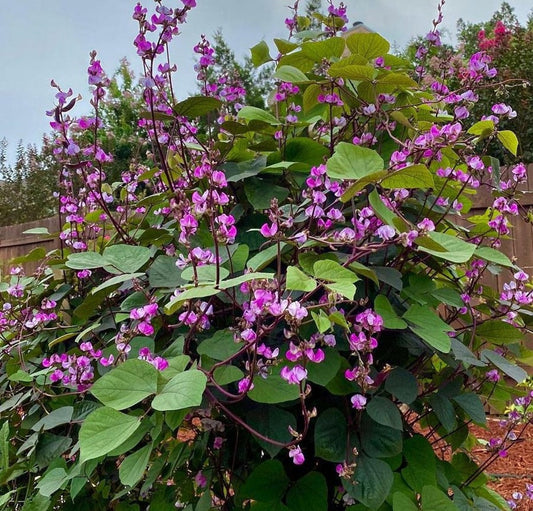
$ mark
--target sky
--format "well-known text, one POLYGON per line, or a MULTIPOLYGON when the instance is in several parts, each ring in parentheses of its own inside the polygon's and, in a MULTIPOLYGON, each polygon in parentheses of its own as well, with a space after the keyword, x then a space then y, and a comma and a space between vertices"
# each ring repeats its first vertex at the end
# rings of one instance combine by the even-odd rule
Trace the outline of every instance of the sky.
MULTIPOLYGON (((3 6, 0 18, 0 60, 2 67, 0 83, 0 139, 6 138, 9 144, 9 158, 13 159, 18 141, 39 144, 43 133, 49 132, 49 119, 44 113, 53 107, 55 90, 49 86, 52 78, 65 90, 71 87, 76 94, 80 93, 85 98, 74 113, 85 114, 89 112, 86 72, 90 50, 97 50, 107 75, 112 75, 118 66, 121 58, 126 57, 135 70, 141 70, 132 42, 136 34, 137 24, 131 17, 136 0, 26 0, 10 2, 3 6)), ((198 6, 189 13, 187 23, 181 27, 181 35, 172 43, 171 54, 178 67, 176 78, 179 100, 195 90, 193 47, 203 33, 209 37, 218 29, 222 30, 226 40, 239 58, 248 53, 250 47, 263 39, 270 44, 273 38, 285 38, 287 34, 283 22, 289 13, 288 5, 294 0, 197 0, 198 6)), ((350 21, 360 21, 389 40, 394 47, 402 48, 415 36, 427 33, 436 14, 438 0, 344 0, 350 21)), ((472 22, 486 21, 501 4, 501 0, 446 0, 444 7, 444 22, 442 26, 449 34, 448 43, 455 34, 457 18, 472 22)), ((533 5, 532 0, 508 0, 515 10, 520 22, 524 23, 533 5)), ((165 6, 181 6, 180 0, 165 0, 165 6)), ((144 0, 144 4, 148 6, 152 0, 144 0)))

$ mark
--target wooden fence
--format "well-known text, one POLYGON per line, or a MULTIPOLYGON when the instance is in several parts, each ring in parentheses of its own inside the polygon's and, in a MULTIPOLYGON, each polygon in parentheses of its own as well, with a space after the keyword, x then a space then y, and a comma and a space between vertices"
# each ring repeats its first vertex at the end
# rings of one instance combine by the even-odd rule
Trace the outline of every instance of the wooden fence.
MULTIPOLYGON (((59 217, 55 216, 22 224, 0 227, 0 263, 2 274, 9 271, 10 261, 15 258, 27 255, 31 251, 36 248, 44 248, 46 252, 60 247, 59 239, 57 237, 47 238, 43 235, 29 234, 23 234, 25 231, 41 227, 47 228, 50 233, 58 232, 59 228, 59 217)), ((26 273, 32 273, 37 267, 39 262, 26 262, 24 266, 26 273)))

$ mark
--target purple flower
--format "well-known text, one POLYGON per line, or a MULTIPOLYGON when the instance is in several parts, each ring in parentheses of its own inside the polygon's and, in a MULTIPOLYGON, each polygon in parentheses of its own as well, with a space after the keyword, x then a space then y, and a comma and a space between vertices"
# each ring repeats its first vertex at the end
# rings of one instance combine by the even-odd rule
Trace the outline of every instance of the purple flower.
POLYGON ((263 236, 267 238, 273 237, 278 231, 278 226, 276 223, 272 223, 270 227, 266 222, 261 228, 260 231, 263 236))
POLYGON ((367 401, 366 397, 360 394, 356 394, 351 397, 351 399, 352 407, 358 410, 363 410, 366 405, 367 401))
POLYGON ((385 241, 391 240, 396 234, 396 232, 394 228, 388 225, 383 225, 376 230, 376 235, 385 241))
POLYGON ((299 365, 295 365, 292 369, 286 366, 282 369, 280 374, 282 378, 286 380, 290 384, 298 384, 307 377, 307 370, 299 365))
POLYGON ((305 462, 305 458, 299 446, 296 446, 289 451, 289 457, 294 461, 292 462, 296 465, 301 465, 305 462))

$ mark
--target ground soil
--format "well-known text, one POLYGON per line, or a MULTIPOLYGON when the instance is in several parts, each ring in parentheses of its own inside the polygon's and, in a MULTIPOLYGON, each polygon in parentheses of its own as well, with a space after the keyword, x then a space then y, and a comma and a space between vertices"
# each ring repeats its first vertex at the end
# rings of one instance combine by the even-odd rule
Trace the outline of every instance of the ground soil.
MULTIPOLYGON (((529 423, 522 435, 521 439, 516 441, 508 451, 508 456, 500 457, 487 469, 487 473, 492 477, 489 486, 507 499, 511 498, 513 492, 520 492, 524 494, 526 483, 533 484, 533 424, 529 423)), ((474 426, 471 431, 478 437, 487 440, 501 437, 504 431, 500 426, 498 418, 489 417, 487 423, 487 429, 474 426)), ((533 511, 533 502, 525 497, 518 505, 517 511, 533 511)), ((482 462, 487 459, 488 455, 485 448, 474 449, 473 454, 478 462, 482 462)))

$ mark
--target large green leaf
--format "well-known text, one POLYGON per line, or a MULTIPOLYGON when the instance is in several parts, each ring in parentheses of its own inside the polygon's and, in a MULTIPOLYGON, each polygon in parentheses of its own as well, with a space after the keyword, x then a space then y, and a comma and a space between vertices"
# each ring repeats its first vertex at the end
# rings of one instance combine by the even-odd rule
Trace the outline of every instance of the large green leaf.
POLYGON ((128 281, 142 277, 145 273, 138 272, 136 273, 130 273, 118 275, 106 280, 95 288, 91 289, 90 294, 95 294, 103 290, 113 287, 117 287, 121 284, 128 281))
POLYGON ((323 386, 327 386, 337 373, 341 365, 341 357, 337 349, 329 348, 324 348, 325 358, 322 362, 317 364, 311 363, 307 365, 308 376, 308 380, 323 386))
POLYGON ((447 432, 451 433, 457 427, 457 419, 454 407, 451 401, 445 396, 441 392, 434 394, 429 398, 429 403, 431 406, 436 417, 447 432))
POLYGON ((393 484, 394 476, 391 467, 384 461, 377 459, 371 458, 365 455, 360 455, 357 459, 357 465, 354 477, 354 481, 345 481, 344 485, 349 495, 361 502, 363 505, 372 510, 377 510, 383 503, 389 494, 393 484))
POLYGON ((199 117, 217 109, 222 105, 222 102, 216 98, 204 96, 192 96, 178 103, 174 106, 174 110, 178 115, 193 118, 199 117))
POLYGON ((507 375, 513 379, 518 383, 522 383, 528 376, 526 371, 514 363, 511 362, 502 356, 495 352, 491 350, 483 350, 481 353, 481 360, 486 362, 490 362, 507 375))
POLYGON ((275 79, 290 83, 300 83, 309 81, 306 75, 301 70, 296 67, 288 65, 282 65, 278 67, 273 76, 275 79))
POLYGON ((135 432, 140 425, 140 418, 131 416, 120 412, 110 407, 102 407, 93 411, 85 420, 80 428, 79 437, 81 460, 87 461, 107 454, 124 442, 135 432))
POLYGON ((78 270, 99 268, 105 266, 106 262, 102 255, 98 253, 89 251, 78 253, 70 254, 65 264, 69 268, 78 270))
POLYGON ((308 473, 294 483, 288 491, 286 499, 288 507, 293 511, 328 511, 328 488, 325 477, 320 473, 312 471, 308 473))
POLYGON ((306 163, 310 165, 318 165, 322 163, 325 156, 329 154, 328 148, 321 144, 311 139, 303 137, 296 137, 289 140, 286 145, 284 155, 286 161, 306 163))
POLYGON ((419 509, 417 505, 405 494, 400 491, 396 491, 393 496, 393 511, 418 511, 419 509))
POLYGON ((373 80, 376 71, 373 66, 366 65, 350 64, 352 65, 337 66, 333 66, 328 69, 328 74, 333 77, 338 77, 351 80, 360 81, 369 81, 373 80))
POLYGON ((327 173, 329 177, 337 179, 348 180, 356 180, 384 169, 384 162, 381 156, 374 150, 341 141, 336 147, 335 152, 332 157, 328 160, 327 167, 327 173))
POLYGON ((150 259, 151 251, 148 247, 120 244, 112 245, 105 249, 103 255, 105 262, 106 270, 112 273, 124 273, 128 274, 136 272, 150 259))
POLYGON ((453 399, 472 421, 481 426, 486 426, 486 417, 484 405, 480 398, 477 394, 470 392, 467 392, 453 397, 453 399))
MULTIPOLYGON (((70 423, 74 410, 72 406, 64 406, 52 411, 37 422, 30 428, 34 431, 41 431, 53 429, 57 426, 65 424, 70 423)), ((4 426, 8 424, 7 421, 4 426)))
POLYGON ((370 418, 367 413, 363 413, 360 426, 360 435, 362 448, 367 455, 374 458, 388 458, 398 455, 402 450, 402 431, 379 424, 370 418))
MULTIPOLYGON (((293 414, 281 408, 270 405, 259 405, 246 414, 246 420, 249 425, 257 431, 268 438, 281 442, 288 443, 292 438, 289 430, 289 426, 295 429, 297 426, 297 421, 293 414)), ((282 447, 263 440, 259 438, 254 438, 261 446, 273 459, 280 451, 282 447)))
POLYGON ((176 265, 176 258, 165 255, 159 255, 150 266, 147 271, 149 279, 149 286, 156 288, 175 288, 185 283, 181 276, 181 270, 178 269, 176 265))
POLYGON ((336 462, 340 462, 346 459, 346 448, 347 428, 346 419, 342 412, 336 408, 330 408, 319 414, 315 426, 314 440, 315 448, 315 456, 319 457, 328 461, 336 462))
POLYGON ((402 416, 397 406, 388 399, 380 396, 375 396, 367 403, 366 410, 369 416, 377 423, 398 430, 403 430, 402 416))
POLYGON ((485 260, 491 262, 501 265, 501 266, 512 267, 514 266, 508 256, 498 250, 494 249, 490 247, 486 247, 482 246, 475 249, 475 256, 485 260))
POLYGON ((272 57, 270 56, 268 44, 264 41, 261 41, 250 49, 252 62, 255 67, 259 67, 263 64, 272 60, 272 57))
POLYGON ((384 295, 378 295, 374 301, 374 305, 375 311, 383 318, 384 326, 388 329, 397 329, 401 330, 407 328, 407 323, 399 317, 386 296, 384 295))
POLYGON ((458 511, 458 509, 455 505, 445 493, 435 486, 424 486, 422 490, 422 511, 458 511))
POLYGON ((289 384, 280 376, 281 367, 273 369, 272 373, 267 378, 257 377, 253 380, 254 386, 252 390, 248 392, 248 397, 254 401, 261 403, 277 404, 298 399, 299 395, 299 385, 289 384))
POLYGON ((338 263, 332 260, 326 260, 318 260, 313 265, 313 272, 314 276, 323 280, 335 282, 341 282, 346 281, 352 283, 359 281, 359 277, 352 271, 342 266, 338 263))
POLYGON ((262 211, 271 207, 271 201, 274 197, 278 202, 281 205, 289 195, 289 190, 284 187, 276 185, 263 179, 252 177, 244 181, 244 189, 247 198, 255 210, 262 211))
POLYGON ((229 330, 217 330, 213 336, 202 341, 197 347, 198 354, 207 356, 215 360, 221 361, 230 357, 242 348, 242 345, 234 341, 234 333, 229 330))
POLYGON ((476 249, 476 245, 464 241, 454 236, 444 233, 435 231, 428 234, 430 242, 436 243, 436 245, 426 242, 427 238, 423 236, 418 238, 415 242, 419 247, 420 250, 445 260, 456 263, 463 263, 469 261, 476 249))
POLYGON ((518 145, 518 139, 514 132, 507 130, 497 131, 497 138, 508 151, 515 156, 517 155, 518 145))
POLYGON ((123 485, 133 487, 143 476, 147 466, 150 456, 153 447, 149 444, 126 457, 122 462, 119 468, 119 476, 120 480, 123 485))
POLYGON ((159 411, 178 410, 200 405, 202 401, 203 393, 206 387, 207 381, 205 374, 195 369, 191 369, 175 375, 154 398, 152 402, 152 408, 159 411))
POLYGON ((389 373, 385 382, 385 389, 391 394, 404 403, 409 404, 413 402, 417 398, 418 392, 418 384, 414 375, 409 371, 401 367, 396 367, 389 373))
POLYGON ((255 468, 245 482, 241 489, 239 496, 242 498, 250 498, 257 501, 262 502, 280 501, 289 484, 289 480, 280 461, 276 460, 269 460, 262 463, 255 468))
POLYGON ((522 341, 524 334, 512 325, 506 322, 498 320, 489 320, 484 322, 476 328, 475 333, 482 340, 499 345, 522 341))
POLYGON ((289 266, 286 270, 286 289, 289 290, 303 291, 307 292, 312 291, 316 288, 318 284, 314 279, 307 275, 298 268, 294 266, 289 266))
POLYGON ((351 52, 362 56, 368 59, 373 59, 387 54, 390 48, 389 42, 377 33, 355 33, 347 37, 346 43, 351 52))
POLYGON ((271 125, 277 125, 282 124, 273 115, 266 111, 256 107, 250 106, 245 106, 239 111, 238 115, 238 119, 243 119, 249 121, 261 121, 271 125))
POLYGON ((383 179, 380 184, 385 188, 393 189, 400 188, 410 189, 429 188, 434 188, 434 183, 433 176, 425 165, 421 164, 416 164, 404 168, 394 172, 383 179))
POLYGON ((436 458, 430 443, 421 435, 418 434, 405 441, 403 452, 407 465, 401 472, 403 478, 408 485, 419 493, 424 486, 430 484, 436 484, 436 458))
POLYGON ((319 41, 304 42, 301 47, 302 54, 316 62, 322 62, 323 59, 331 60, 332 56, 338 58, 342 56, 345 48, 345 40, 341 37, 332 37, 319 41))
POLYGON ((105 405, 117 410, 121 410, 129 407, 141 401, 152 394, 157 393, 158 370, 151 364, 145 360, 133 359, 129 359, 124 362, 107 373, 93 384, 90 391, 97 399, 105 405))

